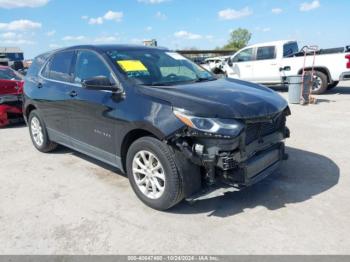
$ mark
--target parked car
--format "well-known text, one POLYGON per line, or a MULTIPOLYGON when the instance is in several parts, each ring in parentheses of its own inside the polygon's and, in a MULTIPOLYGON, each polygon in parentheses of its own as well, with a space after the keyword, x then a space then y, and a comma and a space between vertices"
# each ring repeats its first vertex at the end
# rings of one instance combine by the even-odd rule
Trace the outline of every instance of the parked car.
POLYGON ((7 66, 0 66, 0 128, 16 122, 23 120, 22 115, 22 103, 23 81, 22 76, 7 66))
MULTIPOLYGON (((227 76, 231 78, 237 78, 258 83, 269 85, 280 85, 285 83, 288 76, 293 75, 298 75, 302 74, 304 63, 304 53, 300 51, 296 41, 278 41, 276 42, 262 43, 243 48, 232 56, 229 62, 224 65, 224 70, 227 76)), ((350 54, 350 47, 342 48, 322 49, 318 51, 315 60, 315 64, 314 83, 312 93, 317 94, 322 94, 328 89, 334 88, 340 80, 350 80, 350 67, 346 65, 345 56, 350 54)), ((306 70, 310 71, 312 67, 313 61, 312 53, 308 53, 305 66, 306 70)))
POLYGON ((170 208, 185 198, 190 198, 202 193, 203 189, 212 190, 223 187, 249 186, 271 174, 285 156, 284 139, 289 136, 289 131, 285 124, 286 118, 290 113, 287 103, 280 95, 265 87, 244 81, 229 79, 216 79, 213 75, 179 54, 165 49, 140 46, 116 45, 104 45, 102 46, 77 46, 47 53, 37 57, 28 71, 24 87, 24 115, 28 123, 31 138, 34 145, 40 152, 49 152, 55 149, 57 144, 61 144, 117 167, 127 174, 132 187, 136 194, 144 203, 153 208, 163 210, 170 208))
POLYGON ((205 63, 205 61, 206 57, 193 57, 195 58, 190 58, 191 60, 192 61, 198 65, 206 64, 205 63))
POLYGON ((226 57, 211 57, 213 58, 209 58, 205 59, 203 64, 201 64, 202 67, 209 71, 214 73, 215 74, 222 74, 223 72, 223 67, 226 57))

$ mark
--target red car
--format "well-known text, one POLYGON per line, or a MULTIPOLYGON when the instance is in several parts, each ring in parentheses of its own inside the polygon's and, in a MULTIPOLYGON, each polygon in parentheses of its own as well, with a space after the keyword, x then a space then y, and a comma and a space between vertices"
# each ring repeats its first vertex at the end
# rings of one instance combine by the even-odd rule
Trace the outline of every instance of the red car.
POLYGON ((23 83, 23 78, 20 74, 13 70, 9 67, 5 66, 0 66, 0 128, 9 125, 9 124, 18 122, 22 120, 22 103, 23 83))

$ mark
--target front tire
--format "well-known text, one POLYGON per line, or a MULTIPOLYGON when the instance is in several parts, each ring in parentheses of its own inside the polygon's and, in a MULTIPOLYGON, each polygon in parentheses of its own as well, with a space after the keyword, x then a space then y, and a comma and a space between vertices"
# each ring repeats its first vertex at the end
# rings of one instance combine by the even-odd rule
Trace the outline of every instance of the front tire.
POLYGON ((41 152, 46 153, 54 150, 57 148, 57 144, 51 141, 50 140, 47 133, 46 127, 44 122, 37 111, 35 110, 30 113, 28 120, 29 129, 32 142, 36 149, 40 151, 41 152))
POLYGON ((180 202, 183 198, 183 184, 175 162, 174 155, 170 150, 169 146, 155 138, 151 137, 144 137, 135 141, 128 150, 126 162, 128 178, 133 189, 138 198, 149 207, 159 210, 165 210, 170 208, 180 202))

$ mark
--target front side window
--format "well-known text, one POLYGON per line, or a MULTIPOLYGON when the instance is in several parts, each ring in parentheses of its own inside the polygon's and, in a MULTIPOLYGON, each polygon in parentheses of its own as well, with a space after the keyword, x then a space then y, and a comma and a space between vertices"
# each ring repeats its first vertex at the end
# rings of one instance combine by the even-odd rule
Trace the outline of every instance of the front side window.
POLYGON ((273 46, 268 46, 266 47, 259 47, 257 50, 257 60, 261 60, 274 59, 275 57, 275 47, 273 46))
POLYGON ((253 48, 251 48, 243 50, 234 57, 233 62, 243 62, 252 61, 253 59, 253 48))
POLYGON ((97 54, 91 51, 83 50, 84 51, 79 51, 77 56, 75 68, 75 75, 74 82, 76 83, 80 83, 85 80, 91 79, 98 76, 102 76, 106 77, 112 81, 113 80, 111 72, 107 66, 101 58, 99 58, 97 54))
POLYGON ((71 73, 72 59, 74 55, 74 51, 63 51, 65 52, 60 52, 54 55, 53 56, 49 62, 48 62, 43 70, 42 75, 47 78, 54 80, 65 82, 71 82, 71 73))
POLYGON ((131 49, 129 50, 111 50, 106 52, 115 66, 117 70, 129 80, 136 84, 143 85, 157 86, 168 85, 174 85, 202 81, 210 81, 215 79, 212 74, 205 70, 186 58, 177 53, 158 49, 131 49))

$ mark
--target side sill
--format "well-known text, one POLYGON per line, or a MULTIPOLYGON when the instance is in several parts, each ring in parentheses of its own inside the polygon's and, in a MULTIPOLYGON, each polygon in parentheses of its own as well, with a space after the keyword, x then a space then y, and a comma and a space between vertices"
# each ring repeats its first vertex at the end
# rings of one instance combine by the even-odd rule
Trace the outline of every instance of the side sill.
POLYGON ((122 164, 121 157, 115 155, 95 147, 80 141, 72 138, 66 135, 49 128, 47 128, 50 140, 84 154, 89 156, 100 161, 110 165, 119 169, 125 174, 122 164))

